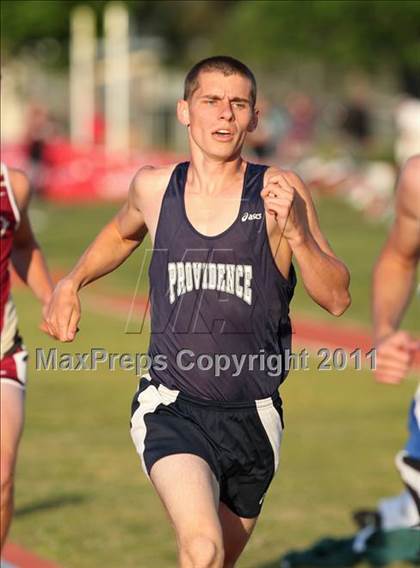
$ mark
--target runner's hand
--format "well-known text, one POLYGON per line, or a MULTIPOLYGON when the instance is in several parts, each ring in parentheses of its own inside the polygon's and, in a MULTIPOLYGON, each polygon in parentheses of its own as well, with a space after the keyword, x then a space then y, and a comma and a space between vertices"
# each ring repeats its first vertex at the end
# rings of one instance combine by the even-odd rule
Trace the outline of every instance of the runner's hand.
POLYGON ((296 190, 289 182, 283 174, 279 173, 269 177, 261 193, 266 211, 271 215, 274 215, 283 235, 290 241, 298 243, 302 242, 306 236, 308 228, 304 204, 302 199, 296 190))
POLYGON ((413 360, 416 351, 420 349, 420 341, 413 339, 406 331, 397 331, 379 341, 376 346, 377 351, 376 358, 376 369, 374 373, 377 381, 386 384, 399 384, 407 375, 413 360))
POLYGON ((46 323, 48 313, 49 303, 51 301, 51 297, 47 302, 43 304, 42 309, 42 319, 40 324, 39 325, 39 329, 45 333, 49 334, 49 330, 48 328, 47 321, 46 323))
POLYGON ((78 330, 78 325, 81 315, 81 311, 80 302, 77 291, 70 280, 64 279, 58 282, 55 288, 47 310, 46 321, 48 332, 51 336, 64 342, 73 341, 78 330))

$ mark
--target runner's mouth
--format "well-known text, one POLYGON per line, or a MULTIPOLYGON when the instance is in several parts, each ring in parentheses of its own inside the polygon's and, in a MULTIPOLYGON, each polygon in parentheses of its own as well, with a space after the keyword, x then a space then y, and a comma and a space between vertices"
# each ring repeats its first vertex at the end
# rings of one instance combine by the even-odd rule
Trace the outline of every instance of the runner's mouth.
POLYGON ((231 130, 225 129, 218 129, 212 133, 212 136, 216 138, 217 140, 222 141, 229 141, 233 139, 234 135, 234 134, 231 130))

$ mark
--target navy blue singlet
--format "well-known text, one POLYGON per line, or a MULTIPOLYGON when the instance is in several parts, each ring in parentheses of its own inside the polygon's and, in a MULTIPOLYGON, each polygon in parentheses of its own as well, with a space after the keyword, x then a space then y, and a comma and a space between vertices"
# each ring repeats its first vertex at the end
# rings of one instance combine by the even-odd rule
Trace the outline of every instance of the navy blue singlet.
POLYGON ((155 239, 154 250, 149 270, 151 301, 151 335, 149 354, 152 360, 158 355, 165 355, 166 368, 162 370, 152 367, 150 373, 153 379, 171 389, 176 389, 195 398, 218 401, 245 402, 271 396, 288 374, 283 364, 279 372, 267 372, 268 356, 284 357, 291 348, 291 326, 289 316, 289 304, 292 298, 296 281, 295 271, 292 264, 288 280, 284 278, 277 268, 271 252, 267 234, 263 201, 260 195, 267 166, 247 164, 238 216, 231 226, 217 236, 206 236, 199 233, 189 221, 186 214, 184 196, 189 162, 177 164, 172 174, 162 202, 155 239))

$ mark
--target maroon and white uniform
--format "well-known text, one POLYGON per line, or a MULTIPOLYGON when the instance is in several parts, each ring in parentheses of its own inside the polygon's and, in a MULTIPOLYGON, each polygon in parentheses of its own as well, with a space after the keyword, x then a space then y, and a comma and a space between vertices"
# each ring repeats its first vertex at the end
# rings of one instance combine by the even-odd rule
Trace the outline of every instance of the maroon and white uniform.
POLYGON ((27 353, 18 332, 18 325, 16 309, 10 291, 10 278, 9 263, 13 245, 14 234, 19 224, 20 216, 10 181, 7 167, 1 162, 0 185, 0 278, 0 378, 21 388, 25 388, 27 353))

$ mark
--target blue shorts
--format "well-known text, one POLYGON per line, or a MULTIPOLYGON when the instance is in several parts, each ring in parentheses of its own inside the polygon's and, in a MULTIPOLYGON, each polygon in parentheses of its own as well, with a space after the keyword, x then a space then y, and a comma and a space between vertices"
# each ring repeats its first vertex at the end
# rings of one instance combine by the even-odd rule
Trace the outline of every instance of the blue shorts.
POLYGON ((419 386, 416 393, 411 405, 409 412, 409 418, 408 422, 409 436, 405 449, 410 456, 416 459, 420 459, 420 386, 419 386))

